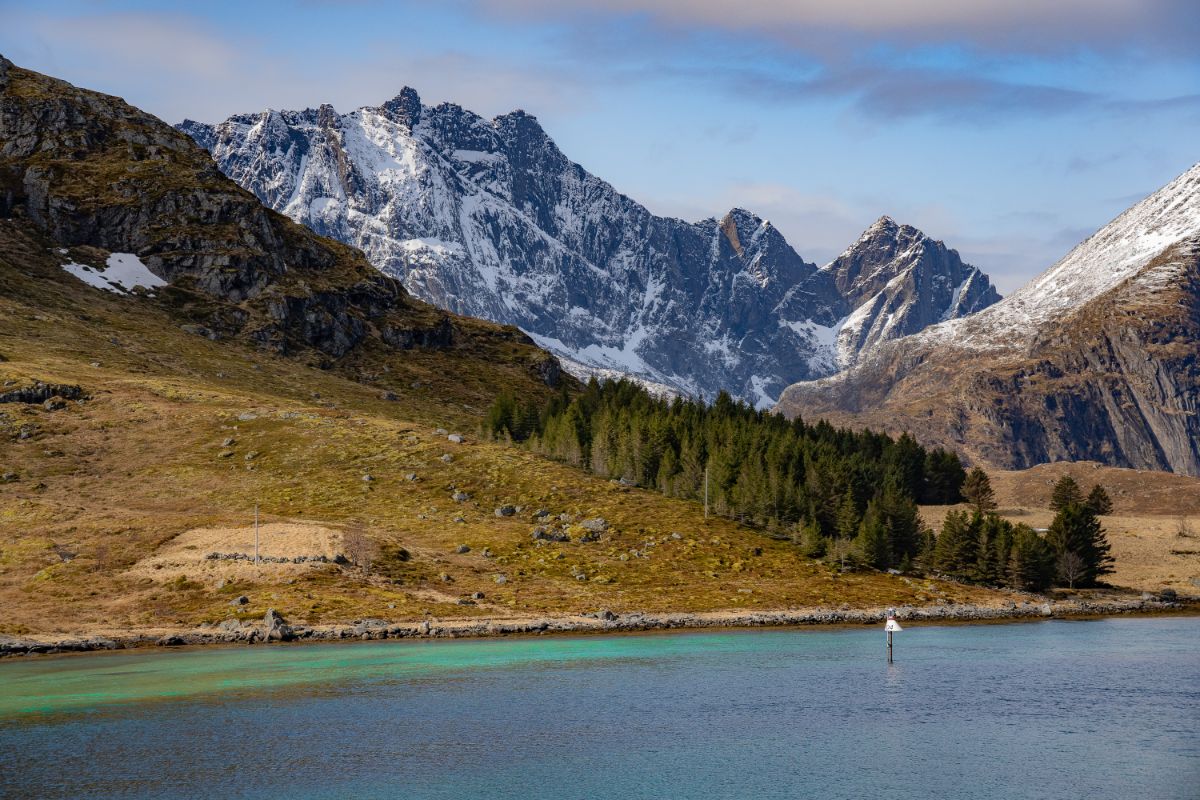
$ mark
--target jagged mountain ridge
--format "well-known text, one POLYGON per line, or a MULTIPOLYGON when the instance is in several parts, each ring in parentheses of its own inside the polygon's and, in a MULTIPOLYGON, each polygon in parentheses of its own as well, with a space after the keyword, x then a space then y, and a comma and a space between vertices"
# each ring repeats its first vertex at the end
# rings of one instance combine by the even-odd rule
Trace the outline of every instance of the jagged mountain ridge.
MULTIPOLYGON (((721 388, 766 407, 791 382, 830 374, 879 342, 994 301, 996 295, 984 275, 960 262, 941 265, 952 284, 943 292, 936 276, 921 274, 935 264, 917 257, 890 265, 893 272, 874 294, 840 292, 835 271, 804 261, 772 224, 743 209, 695 223, 657 216, 565 157, 533 117, 520 111, 486 120, 452 103, 426 107, 408 87, 390 102, 340 115, 328 104, 316 109, 237 115, 215 126, 186 120, 178 126, 211 152, 222 171, 277 210, 323 234, 360 247, 379 270, 400 278, 413 294, 452 311, 517 325, 582 371, 619 371, 689 394, 712 396, 721 388), (860 335, 838 338, 850 313, 870 302, 860 335), (870 324, 889 313, 897 320, 888 326, 870 324)), ((905 229, 917 249, 935 244, 913 229, 905 229)))
POLYGON ((911 430, 927 443, 956 447, 976 461, 1016 469, 1055 460, 1095 460, 1119 466, 1200 474, 1200 167, 1199 163, 1112 221, 1019 291, 977 314, 932 326, 916 334, 881 345, 855 366, 835 376, 789 387, 777 407, 785 413, 827 417, 838 423, 911 430))

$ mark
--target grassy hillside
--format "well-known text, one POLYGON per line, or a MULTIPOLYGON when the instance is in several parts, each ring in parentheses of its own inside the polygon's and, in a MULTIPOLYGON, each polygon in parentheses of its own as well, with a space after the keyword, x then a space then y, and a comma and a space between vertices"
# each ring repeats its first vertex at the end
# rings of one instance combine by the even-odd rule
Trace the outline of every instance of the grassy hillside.
POLYGON ((11 221, 0 223, 0 381, 3 392, 40 382, 79 385, 88 398, 54 411, 31 403, 0 403, 0 506, 0 632, 31 633, 174 626, 258 615, 271 605, 296 622, 348 621, 365 616, 393 619, 557 612, 766 608, 999 599, 993 592, 869 573, 844 575, 799 557, 792 546, 719 519, 704 520, 701 507, 595 478, 512 447, 480 442, 474 434, 482 410, 499 387, 524 393, 548 391, 529 371, 522 344, 501 339, 441 350, 362 348, 328 371, 236 341, 214 341, 182 330, 166 290, 156 297, 116 295, 87 286, 62 270, 60 264, 98 254, 58 250, 11 221), (292 557, 320 550, 343 552, 345 529, 360 529, 381 547, 372 574, 334 563, 268 564, 208 560, 207 553, 244 549, 256 502, 262 509, 263 553, 292 557), (535 509, 572 515, 572 543, 537 543, 530 537, 535 509), (581 543, 579 522, 599 516, 610 525, 597 542, 581 543), (524 506, 513 517, 496 517, 497 506, 524 506), (464 444, 451 443, 437 428, 465 434, 464 444), (231 607, 230 600, 245 594, 249 604, 231 607), (473 606, 458 602, 482 592, 473 606))

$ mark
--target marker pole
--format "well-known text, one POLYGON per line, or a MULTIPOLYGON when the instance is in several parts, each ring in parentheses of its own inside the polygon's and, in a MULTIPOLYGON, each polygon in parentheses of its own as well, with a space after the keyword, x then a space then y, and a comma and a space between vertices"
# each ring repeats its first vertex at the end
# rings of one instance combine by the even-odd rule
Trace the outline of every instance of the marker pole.
POLYGON ((890 666, 893 662, 893 632, 889 629, 886 634, 887 640, 887 661, 890 666))

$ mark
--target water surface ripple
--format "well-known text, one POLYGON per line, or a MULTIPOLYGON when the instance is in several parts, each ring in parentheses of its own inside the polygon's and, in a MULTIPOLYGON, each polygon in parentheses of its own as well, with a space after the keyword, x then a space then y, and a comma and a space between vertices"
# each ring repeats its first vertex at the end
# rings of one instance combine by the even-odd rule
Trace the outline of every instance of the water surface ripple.
POLYGON ((1187 798, 1200 798, 1200 617, 1163 618, 910 628, 897 635, 897 664, 887 667, 881 629, 781 630, 438 642, 401 642, 123 653, 0 661, 0 797, 215 797, 228 798, 622 798, 1187 798))

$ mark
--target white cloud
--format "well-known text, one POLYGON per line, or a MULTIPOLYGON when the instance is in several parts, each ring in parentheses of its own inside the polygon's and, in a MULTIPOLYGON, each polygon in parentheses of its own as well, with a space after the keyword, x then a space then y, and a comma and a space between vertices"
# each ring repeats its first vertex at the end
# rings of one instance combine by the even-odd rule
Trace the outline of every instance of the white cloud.
POLYGON ((649 19, 659 24, 686 28, 701 27, 765 35, 776 40, 816 43, 831 31, 896 40, 901 45, 947 42, 1015 52, 1072 51, 1082 46, 1104 48, 1137 46, 1193 48, 1200 25, 1200 13, 1192 0, 900 0, 742 0, 732 5, 726 0, 478 0, 478 6, 500 15, 574 16, 584 12, 599 16, 627 15, 649 19))

